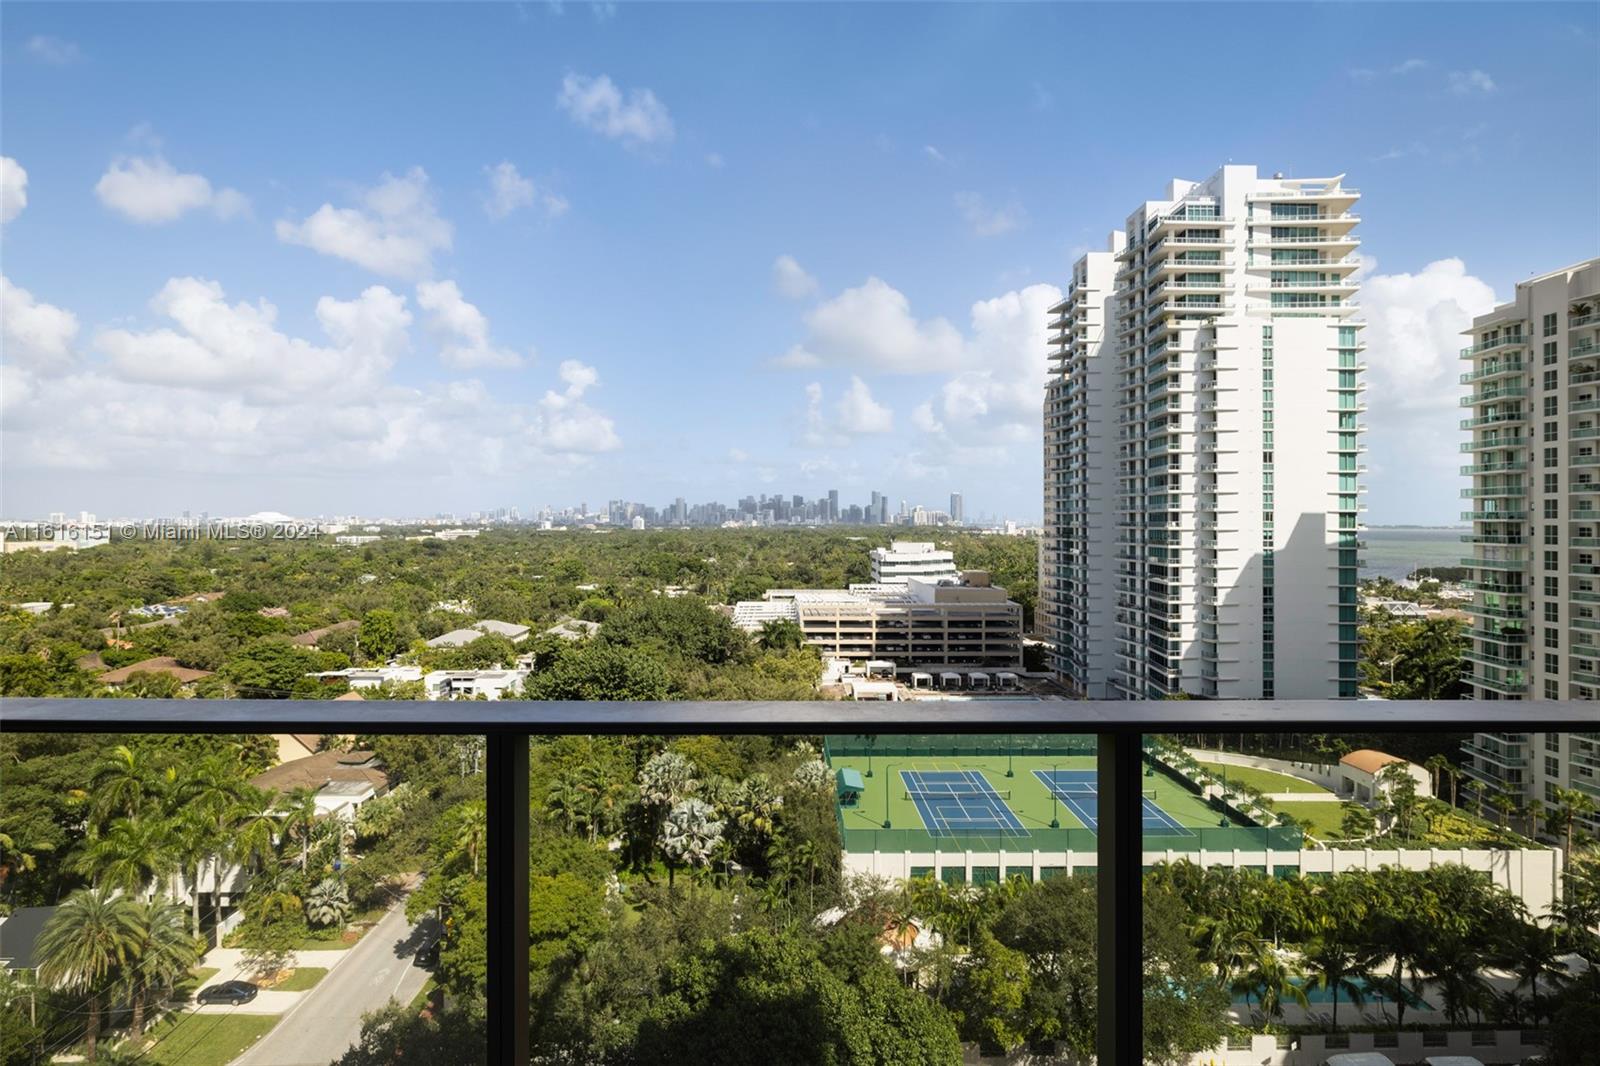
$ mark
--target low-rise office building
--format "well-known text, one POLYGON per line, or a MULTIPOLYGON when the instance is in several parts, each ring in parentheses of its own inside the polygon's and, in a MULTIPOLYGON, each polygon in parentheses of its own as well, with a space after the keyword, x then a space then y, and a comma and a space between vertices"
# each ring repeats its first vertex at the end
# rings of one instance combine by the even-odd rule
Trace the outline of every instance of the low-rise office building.
POLYGON ((751 601, 735 605, 735 621, 756 630, 762 622, 781 617, 797 622, 806 638, 825 657, 863 664, 872 660, 890 660, 899 671, 913 667, 1020 668, 1022 661, 1022 610, 1001 587, 993 586, 986 571, 968 571, 951 580, 935 581, 911 578, 902 586, 821 590, 772 590, 764 601, 751 601))

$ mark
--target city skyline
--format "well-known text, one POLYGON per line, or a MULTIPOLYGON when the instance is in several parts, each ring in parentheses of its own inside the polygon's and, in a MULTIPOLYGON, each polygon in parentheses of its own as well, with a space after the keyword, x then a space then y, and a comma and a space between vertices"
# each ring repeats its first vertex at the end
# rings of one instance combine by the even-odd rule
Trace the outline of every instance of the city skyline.
MULTIPOLYGON (((1127 193, 1231 161, 1347 177, 1364 191, 1362 289, 1371 389, 1368 519, 1377 524, 1457 522, 1457 334, 1528 275, 1587 257, 1600 217, 1574 130, 1600 118, 1591 52, 1600 21, 1590 8, 1465 8, 1441 22, 1422 8, 1315 7, 1295 11, 1329 60, 1309 70, 1267 21, 1239 20, 1232 32, 1258 63, 1207 87, 1216 120, 1172 124, 1158 141, 1131 134, 1124 109, 1160 104, 1155 84, 1111 97, 1083 87, 1116 82, 1121 58, 1092 48, 1070 74, 1055 72, 1054 41, 1122 38, 1173 7, 926 8, 915 22, 930 48, 979 43, 973 65, 931 73, 901 48, 905 20, 880 8, 578 9, 410 6, 396 19, 371 9, 13 7, 4 26, 5 407, 2 511, 298 513, 471 510, 477 500, 730 498, 739 484, 862 497, 874 484, 931 503, 958 484, 984 487, 984 511, 1037 519, 1047 309, 1066 291, 1070 264, 1127 210, 1127 193), (1549 227, 1523 189, 1536 173, 1542 202, 1564 204, 1564 224, 1549 227), (819 85, 809 56, 840 41, 834 77, 819 85), (386 61, 348 63, 378 45, 386 61)), ((1154 62, 1184 63, 1186 42, 1161 34, 1145 44, 1154 62)))
MULTIPOLYGON (((549 501, 531 504, 501 503, 458 510, 428 508, 374 512, 343 510, 291 513, 269 508, 251 508, 236 512, 215 512, 194 506, 168 511, 130 513, 58 508, 38 514, 0 513, 0 524, 86 525, 125 519, 192 521, 235 520, 267 515, 283 519, 359 519, 415 521, 492 521, 529 522, 545 518, 614 520, 619 510, 628 518, 640 513, 664 519, 662 524, 711 525, 699 518, 702 512, 718 508, 729 513, 724 518, 752 515, 763 518, 774 511, 794 510, 812 524, 899 525, 904 520, 926 515, 929 524, 967 525, 963 492, 950 492, 950 509, 941 511, 913 499, 873 490, 868 498, 854 502, 833 488, 812 498, 802 493, 745 493, 729 504, 717 499, 689 500, 680 496, 662 505, 595 493, 596 506, 591 508, 587 497, 560 505, 549 501)), ((1009 514, 978 510, 971 525, 1030 524, 1009 514)))

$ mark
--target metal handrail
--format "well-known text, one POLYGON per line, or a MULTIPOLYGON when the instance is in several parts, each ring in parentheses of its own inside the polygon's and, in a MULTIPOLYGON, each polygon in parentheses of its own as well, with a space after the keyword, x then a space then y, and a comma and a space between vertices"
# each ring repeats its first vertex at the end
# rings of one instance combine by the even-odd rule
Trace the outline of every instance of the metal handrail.
MULTIPOLYGON (((1097 1059, 1104 1063, 1139 1063, 1143 1054, 1142 735, 1163 731, 1276 733, 1330 731, 1497 731, 1505 726, 1507 710, 1491 702, 1310 700, 1306 701, 973 701, 951 706, 932 702, 641 702, 429 701, 125 700, 0 698, 0 731, 158 733, 273 732, 483 734, 487 739, 488 881, 487 1062, 524 1063, 529 1061, 528 934, 529 800, 528 737, 569 733, 734 733, 785 734, 835 731, 928 733, 1015 732, 1096 734, 1100 795, 1097 845, 1098 1003, 1097 1059)), ((1584 731, 1600 724, 1595 704, 1576 701, 1518 703, 1515 720, 1519 731, 1584 731)))

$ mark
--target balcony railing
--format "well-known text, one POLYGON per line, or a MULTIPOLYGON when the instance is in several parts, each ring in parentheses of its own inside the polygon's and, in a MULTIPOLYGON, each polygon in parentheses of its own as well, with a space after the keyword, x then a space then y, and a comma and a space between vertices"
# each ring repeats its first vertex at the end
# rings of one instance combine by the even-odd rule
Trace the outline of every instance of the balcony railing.
MULTIPOLYGON (((974 701, 953 706, 924 702, 452 702, 447 711, 427 701, 9 699, 0 699, 0 722, 11 732, 171 733, 308 732, 343 734, 484 735, 487 742, 486 789, 488 827, 487 1038, 489 1064, 520 1064, 529 1062, 529 736, 570 734, 817 734, 831 732, 1095 734, 1099 793, 1097 838, 1098 971, 1097 1058, 1101 1063, 1137 1063, 1143 1058, 1143 735, 1164 732, 1336 733, 1340 732, 1495 731, 1505 726, 1507 708, 1484 702, 1252 701, 974 701)), ((1519 704, 1516 725, 1527 731, 1570 732, 1594 727, 1593 705, 1574 701, 1519 704)))

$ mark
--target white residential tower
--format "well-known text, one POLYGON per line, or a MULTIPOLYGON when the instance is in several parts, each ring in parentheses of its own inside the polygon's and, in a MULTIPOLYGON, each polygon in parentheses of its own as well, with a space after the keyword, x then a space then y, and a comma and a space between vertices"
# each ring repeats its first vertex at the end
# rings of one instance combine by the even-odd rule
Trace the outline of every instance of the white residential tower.
POLYGON ((1334 178, 1259 177, 1254 167, 1228 165, 1201 183, 1174 180, 1165 197, 1139 205, 1105 251, 1088 253, 1075 264, 1069 294, 1051 311, 1053 334, 1045 407, 1045 573, 1041 574, 1041 612, 1056 669, 1068 685, 1090 698, 1156 698, 1179 693, 1218 698, 1331 698, 1357 695, 1356 577, 1359 521, 1360 344, 1355 312, 1356 191, 1334 178))

